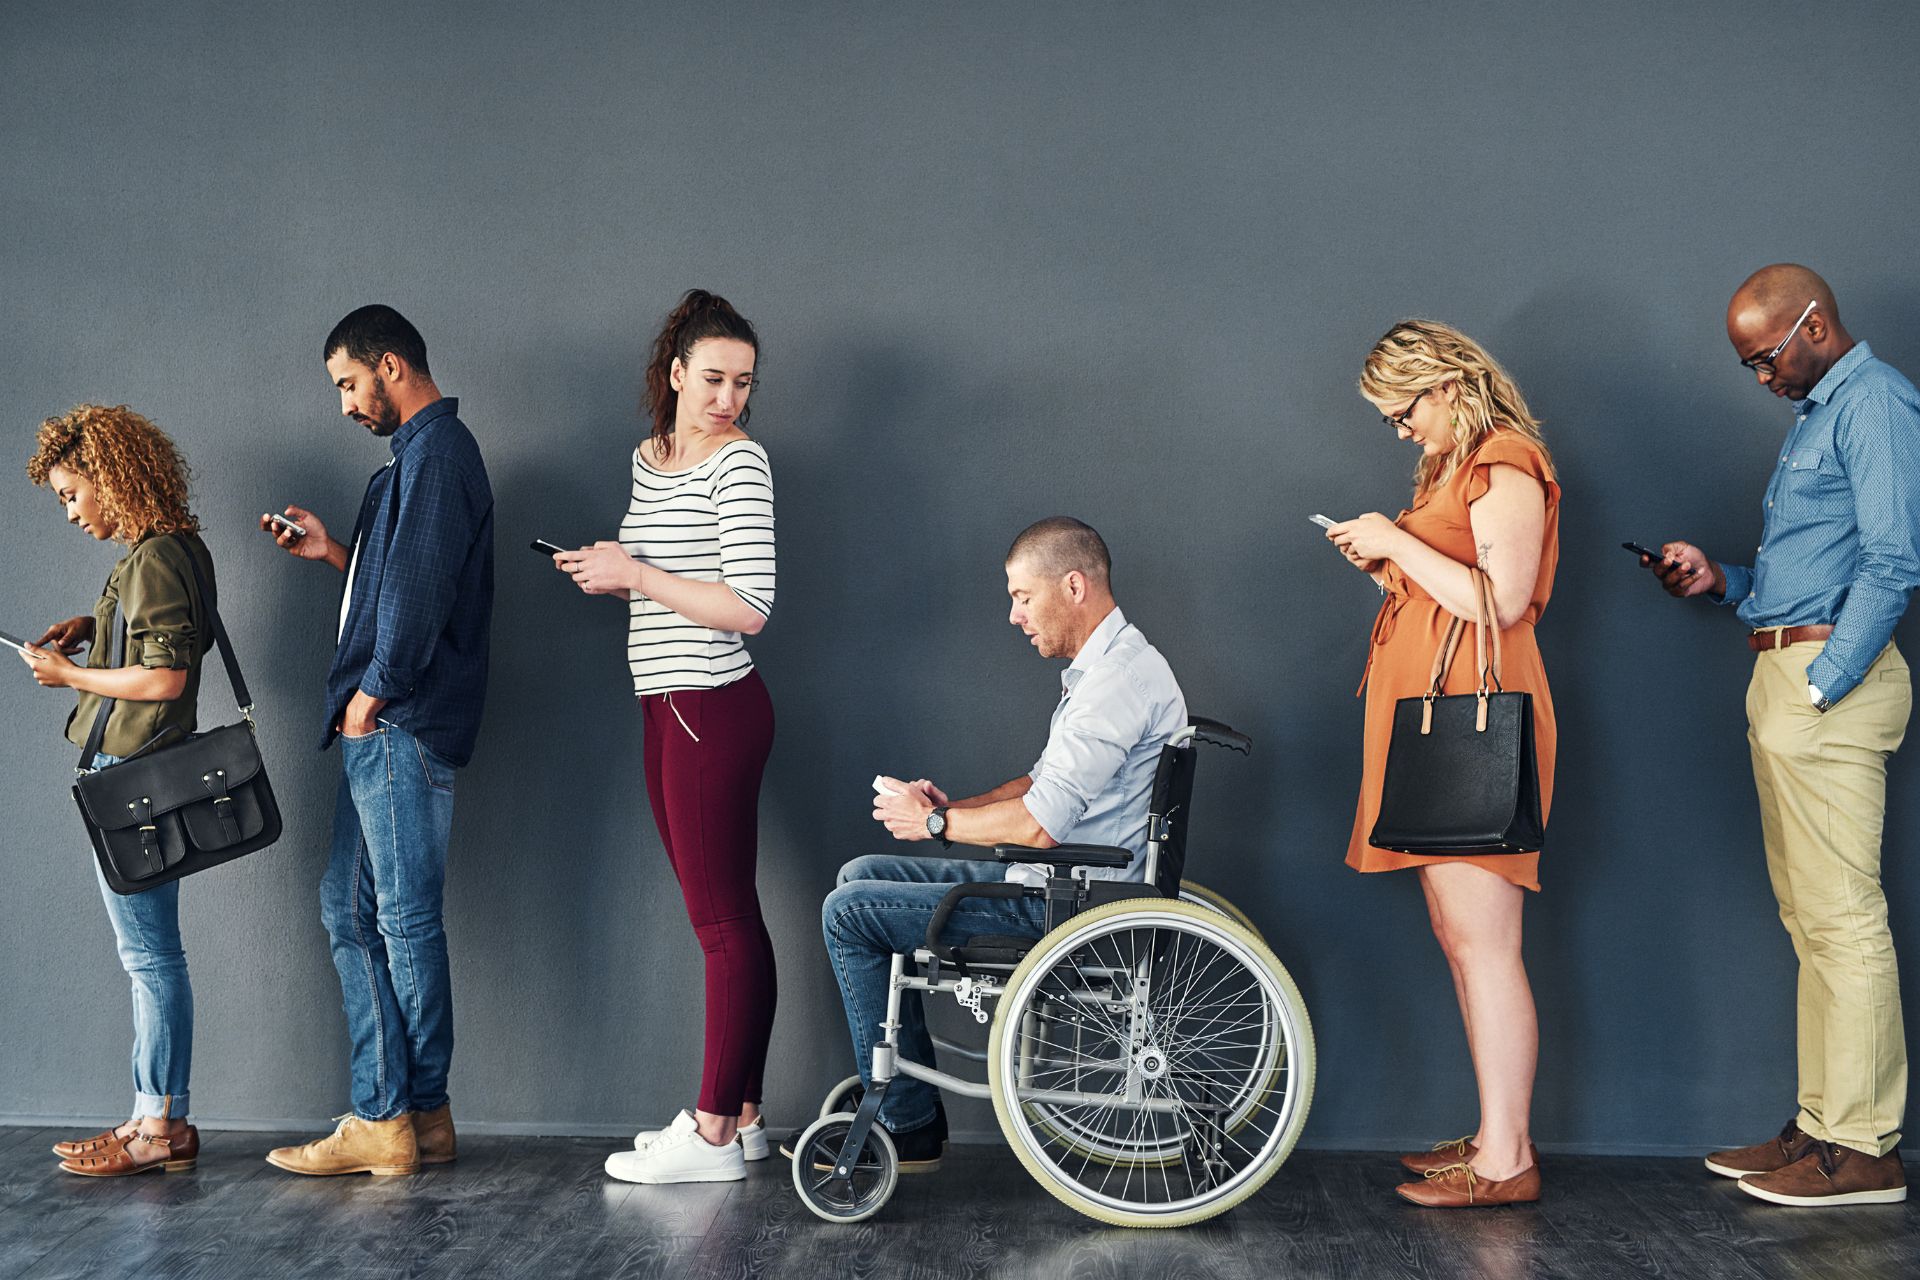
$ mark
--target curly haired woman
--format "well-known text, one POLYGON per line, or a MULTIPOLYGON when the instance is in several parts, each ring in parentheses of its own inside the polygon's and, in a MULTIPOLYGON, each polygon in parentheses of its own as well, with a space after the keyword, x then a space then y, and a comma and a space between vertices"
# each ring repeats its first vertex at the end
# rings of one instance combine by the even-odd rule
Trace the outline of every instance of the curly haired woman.
MULTIPOLYGON (((202 659, 213 642, 193 568, 214 591, 214 567, 188 506, 188 469, 172 441, 152 422, 126 407, 83 405, 42 423, 27 471, 33 483, 52 489, 68 521, 98 541, 120 542, 127 551, 114 565, 92 614, 56 623, 22 653, 35 680, 45 688, 71 688, 80 695, 66 727, 69 740, 84 748, 102 699, 115 699, 94 768, 105 767, 169 735, 193 733, 202 659), (125 635, 125 666, 113 666, 115 612, 125 635), (84 666, 69 656, 90 645, 84 666)), ((179 930, 177 881, 125 897, 111 891, 95 867, 123 966, 132 981, 134 1109, 129 1121, 98 1136, 55 1144, 63 1170, 95 1178, 191 1169, 198 1155, 198 1132, 187 1122, 193 1016, 192 994, 179 930)))

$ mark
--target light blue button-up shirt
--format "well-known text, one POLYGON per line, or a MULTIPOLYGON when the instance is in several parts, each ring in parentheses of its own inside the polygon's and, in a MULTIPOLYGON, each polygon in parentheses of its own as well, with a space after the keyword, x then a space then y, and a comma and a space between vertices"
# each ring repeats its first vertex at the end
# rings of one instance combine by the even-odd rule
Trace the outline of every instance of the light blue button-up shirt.
POLYGON ((1727 602, 1735 605, 1742 620, 1752 628, 1832 624, 1834 633, 1807 669, 1808 682, 1836 702, 1857 685, 1888 642, 1920 577, 1920 394, 1906 377, 1879 359, 1864 341, 1855 345, 1794 408, 1796 415, 1766 493, 1761 544, 1753 567, 1722 563, 1727 602))
MULTIPOLYGON (((1093 871, 1098 878, 1144 880, 1147 814, 1160 751, 1188 721, 1184 697, 1166 660, 1116 606, 1101 622, 1062 675, 1062 696, 1052 715, 1046 748, 1031 770, 1032 786, 1022 799, 1032 817, 1056 843, 1080 843, 1124 847, 1135 855, 1127 868, 1093 871)), ((1009 870, 1008 879, 1033 883, 1038 877, 1023 863, 1009 870)))

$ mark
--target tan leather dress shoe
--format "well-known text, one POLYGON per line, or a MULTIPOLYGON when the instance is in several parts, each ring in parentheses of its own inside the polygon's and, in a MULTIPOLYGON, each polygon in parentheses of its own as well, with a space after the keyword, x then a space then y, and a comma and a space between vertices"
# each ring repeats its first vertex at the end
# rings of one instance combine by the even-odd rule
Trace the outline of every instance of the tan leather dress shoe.
POLYGON ((192 1170, 196 1165, 199 1143, 197 1129, 189 1124, 183 1134, 167 1136, 142 1133, 100 1153, 73 1157, 62 1161, 61 1168, 65 1171, 87 1177, 121 1177, 153 1171, 180 1172, 192 1170))
POLYGON ((1424 1207, 1443 1208, 1487 1207, 1538 1201, 1541 1193, 1541 1176, 1537 1163, 1508 1179, 1496 1180, 1480 1177, 1469 1164, 1462 1162, 1425 1173, 1423 1182, 1402 1184, 1395 1189, 1402 1198, 1424 1207))
POLYGON ((127 1143, 138 1123, 131 1120, 90 1138, 58 1141, 52 1147, 52 1152, 63 1160, 102 1155, 127 1143), (122 1133, 123 1127, 128 1132, 122 1133))
POLYGON ((1422 1176, 1429 1171, 1470 1160, 1478 1151, 1468 1136, 1437 1144, 1428 1151, 1407 1154, 1400 1157, 1400 1163, 1408 1172, 1422 1176))
POLYGON ((350 1114, 339 1118, 338 1128, 328 1136, 306 1144, 275 1149, 266 1156, 269 1163, 291 1172, 318 1177, 366 1172, 378 1176, 412 1174, 419 1170, 420 1160, 411 1117, 405 1114, 388 1120, 367 1121, 350 1114))
POLYGON ((456 1137, 449 1104, 431 1111, 410 1113, 420 1165, 452 1163, 456 1158, 456 1137))

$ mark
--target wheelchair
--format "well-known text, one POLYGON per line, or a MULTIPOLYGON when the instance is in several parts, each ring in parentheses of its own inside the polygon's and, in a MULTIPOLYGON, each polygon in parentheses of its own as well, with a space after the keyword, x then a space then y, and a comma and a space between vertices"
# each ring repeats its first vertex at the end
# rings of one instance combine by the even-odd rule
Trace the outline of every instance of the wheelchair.
POLYGON ((1196 717, 1162 749, 1150 798, 1144 884, 1091 878, 1090 869, 1127 867, 1133 856, 1126 848, 1072 844, 1043 849, 1000 844, 993 859, 1042 866, 1044 887, 1003 882, 956 884, 938 905, 921 948, 893 956, 883 1040, 874 1046, 870 1090, 855 1076, 837 1085, 793 1146, 793 1184, 809 1210, 831 1222, 858 1222, 878 1214, 898 1185, 897 1158, 890 1136, 875 1118, 891 1082, 904 1075, 963 1096, 990 1099, 1004 1136, 1027 1171, 1058 1200, 1104 1223, 1134 1227, 1182 1227, 1225 1212, 1259 1190, 1290 1154, 1306 1121, 1315 1075, 1314 1041, 1297 985, 1244 915, 1223 898, 1182 881, 1197 744, 1206 743, 1250 754, 1252 742, 1224 724, 1196 717), (984 1051, 934 1038, 937 1052, 986 1065, 986 1082, 966 1080, 897 1055, 901 998, 908 991, 949 994, 990 1032, 984 1051), (957 904, 968 898, 1044 898, 1046 933, 1040 938, 986 935, 948 947, 939 937, 957 904))

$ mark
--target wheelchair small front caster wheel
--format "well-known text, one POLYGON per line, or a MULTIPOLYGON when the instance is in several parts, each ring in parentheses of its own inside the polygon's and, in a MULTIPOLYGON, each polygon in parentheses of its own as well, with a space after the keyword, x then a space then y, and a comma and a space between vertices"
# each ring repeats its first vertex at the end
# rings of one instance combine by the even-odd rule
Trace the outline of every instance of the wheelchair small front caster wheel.
POLYGON ((865 1220, 878 1212, 890 1198, 898 1182, 898 1160, 890 1137, 882 1126, 873 1123, 846 1178, 836 1177, 836 1165, 855 1118, 851 1113, 833 1113, 814 1122, 794 1141, 793 1184, 810 1211, 829 1222, 850 1223, 865 1220))
POLYGON ((860 1075, 854 1075, 843 1080, 833 1087, 825 1097, 818 1114, 823 1119, 837 1113, 851 1113, 857 1110, 864 1097, 864 1086, 860 1075))

